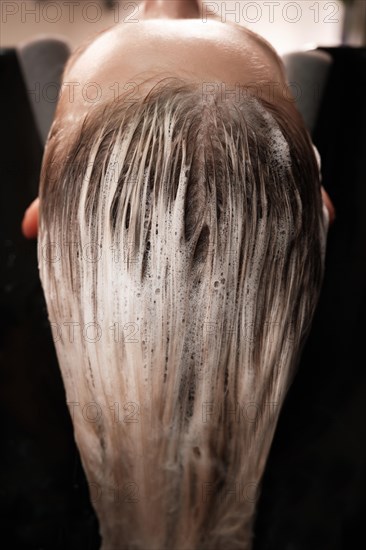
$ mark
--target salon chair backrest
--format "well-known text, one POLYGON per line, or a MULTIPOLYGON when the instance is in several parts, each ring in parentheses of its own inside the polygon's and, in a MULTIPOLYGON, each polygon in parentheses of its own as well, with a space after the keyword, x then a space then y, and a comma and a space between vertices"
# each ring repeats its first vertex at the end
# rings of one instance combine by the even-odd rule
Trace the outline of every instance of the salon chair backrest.
MULTIPOLYGON (((20 45, 17 49, 18 57, 28 92, 30 102, 42 143, 44 144, 54 115, 56 105, 57 91, 61 83, 63 69, 71 51, 70 45, 64 38, 47 37, 34 39, 20 45)), ((314 131, 324 89, 332 62, 331 56, 325 52, 317 51, 287 53, 283 58, 287 74, 287 79, 290 85, 297 103, 298 108, 303 116, 310 133, 314 131)))
POLYGON ((285 66, 288 83, 296 100, 297 107, 304 119, 311 136, 313 134, 318 117, 321 104, 330 69, 332 65, 332 57, 328 54, 322 51, 312 50, 313 51, 296 52, 290 53, 283 56, 283 61, 285 66))
POLYGON ((50 37, 34 39, 22 44, 17 48, 17 52, 20 65, 26 86, 30 103, 38 131, 43 145, 45 144, 49 130, 51 126, 55 111, 58 93, 61 83, 62 75, 65 64, 71 53, 71 48, 68 42, 64 38, 50 37))

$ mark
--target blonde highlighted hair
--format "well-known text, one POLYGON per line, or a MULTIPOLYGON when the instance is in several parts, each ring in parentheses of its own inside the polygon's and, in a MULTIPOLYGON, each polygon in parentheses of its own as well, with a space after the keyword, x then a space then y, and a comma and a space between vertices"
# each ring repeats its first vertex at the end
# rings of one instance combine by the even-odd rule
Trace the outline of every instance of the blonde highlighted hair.
POLYGON ((100 525, 104 549, 177 550, 250 549, 258 489, 282 403, 292 378, 316 305, 322 280, 326 226, 323 215, 318 168, 309 138, 300 119, 291 119, 284 109, 248 94, 239 103, 213 92, 207 98, 199 85, 168 78, 134 102, 118 101, 99 107, 86 117, 77 135, 66 145, 67 129, 57 120, 49 137, 42 171, 40 195, 39 268, 77 442, 100 525))

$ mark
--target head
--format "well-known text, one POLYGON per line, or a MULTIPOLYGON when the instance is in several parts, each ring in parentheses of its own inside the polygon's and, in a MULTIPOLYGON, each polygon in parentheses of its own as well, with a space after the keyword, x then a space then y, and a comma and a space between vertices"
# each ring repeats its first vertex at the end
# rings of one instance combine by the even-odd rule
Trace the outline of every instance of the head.
POLYGON ((133 102, 127 93, 85 111, 61 102, 47 147, 42 170, 39 251, 40 272, 77 441, 106 548, 157 549, 250 548, 253 520, 260 482, 280 410, 313 315, 321 286, 327 221, 322 206, 318 168, 309 137, 298 114, 282 101, 270 101, 243 84, 240 98, 222 94, 220 87, 205 88, 208 76, 173 74, 175 64, 158 74, 144 74, 133 102), (76 128, 66 143, 67 120, 75 116, 76 128))

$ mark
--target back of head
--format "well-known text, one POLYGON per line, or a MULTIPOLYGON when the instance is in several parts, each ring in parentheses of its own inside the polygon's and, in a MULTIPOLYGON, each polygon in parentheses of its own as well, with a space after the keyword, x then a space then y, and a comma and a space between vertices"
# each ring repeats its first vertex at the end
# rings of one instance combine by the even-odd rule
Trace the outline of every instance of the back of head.
POLYGON ((168 79, 155 87, 150 93, 131 103, 122 100, 95 110, 85 121, 77 136, 65 147, 66 128, 55 124, 48 143, 42 172, 39 247, 39 266, 69 405, 72 409, 75 434, 99 519, 104 548, 153 549, 241 549, 250 547, 256 496, 280 410, 316 305, 322 278, 325 228, 323 224, 319 174, 309 138, 299 120, 291 120, 283 110, 248 94, 239 102, 224 100, 217 94, 203 95, 198 85, 168 79))

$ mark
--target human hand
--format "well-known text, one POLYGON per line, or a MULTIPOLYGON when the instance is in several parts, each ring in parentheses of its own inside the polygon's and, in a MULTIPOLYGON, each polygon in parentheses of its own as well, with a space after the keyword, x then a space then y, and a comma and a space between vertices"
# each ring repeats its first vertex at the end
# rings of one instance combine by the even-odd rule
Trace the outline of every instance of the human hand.
POLYGON ((36 238, 38 233, 38 220, 39 202, 39 198, 36 198, 31 204, 26 211, 23 218, 22 223, 22 232, 25 237, 29 239, 36 238))

